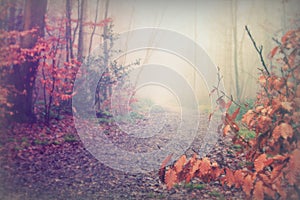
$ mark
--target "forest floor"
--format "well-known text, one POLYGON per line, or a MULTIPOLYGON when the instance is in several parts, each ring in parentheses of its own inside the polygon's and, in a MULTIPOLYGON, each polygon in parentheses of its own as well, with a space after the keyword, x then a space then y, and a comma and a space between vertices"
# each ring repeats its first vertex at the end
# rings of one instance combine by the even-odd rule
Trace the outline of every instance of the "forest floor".
MULTIPOLYGON (((219 181, 208 183, 204 183, 199 180, 194 180, 189 184, 180 184, 168 191, 165 185, 159 181, 158 170, 145 173, 132 174, 113 169, 103 164, 98 160, 85 148, 76 131, 72 116, 63 116, 63 119, 57 120, 52 120, 48 126, 45 126, 40 123, 32 124, 13 124, 1 131, 0 146, 0 199, 5 200, 41 200, 45 199, 50 200, 68 199, 72 200, 99 199, 210 199, 246 199, 241 190, 230 188, 221 185, 219 181)), ((213 161, 217 161, 222 167, 226 167, 236 168, 244 162, 243 154, 238 157, 234 157, 235 148, 227 144, 221 137, 215 146, 207 156, 213 161)), ((188 157, 201 146, 201 136, 206 129, 206 123, 200 123, 199 133, 186 153, 188 157)), ((177 124, 175 118, 166 123, 162 132, 173 132, 177 124)), ((108 134, 111 140, 115 140, 120 136, 114 127, 108 127, 108 134)), ((207 115, 201 115, 202 121, 207 121, 207 115)), ((128 141, 125 144, 131 145, 128 149, 133 148, 133 144, 128 141)))

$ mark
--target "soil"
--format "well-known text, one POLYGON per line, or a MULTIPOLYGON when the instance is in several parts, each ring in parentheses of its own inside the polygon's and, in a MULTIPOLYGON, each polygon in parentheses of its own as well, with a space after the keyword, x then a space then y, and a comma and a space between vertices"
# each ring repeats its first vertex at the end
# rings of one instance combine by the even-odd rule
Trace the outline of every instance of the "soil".
MULTIPOLYGON (((168 191, 165 185, 159 180, 158 169, 148 172, 134 174, 110 168, 90 153, 86 148, 76 131, 72 116, 64 116, 63 119, 53 120, 47 126, 41 123, 31 124, 12 124, 1 131, 0 156, 0 199, 7 200, 39 200, 48 199, 63 200, 68 199, 72 200, 99 199, 211 199, 246 199, 242 191, 224 186, 218 181, 207 183, 195 179, 189 184, 182 183, 168 191)), ((162 136, 149 138, 135 142, 123 131, 108 122, 101 124, 101 131, 112 141, 121 148, 130 151, 142 152, 162 148, 164 144, 178 128, 179 117, 170 113, 160 131, 162 136)), ((220 137, 215 145, 207 155, 213 161, 217 161, 221 167, 237 168, 243 161, 243 155, 234 158, 235 149, 226 143, 225 139, 220 137)), ((197 134, 192 143, 184 153, 189 157, 194 153, 198 151, 203 143, 203 137, 207 128, 207 115, 202 113, 197 134)), ((137 129, 144 129, 150 119, 140 119, 134 123, 137 129)))

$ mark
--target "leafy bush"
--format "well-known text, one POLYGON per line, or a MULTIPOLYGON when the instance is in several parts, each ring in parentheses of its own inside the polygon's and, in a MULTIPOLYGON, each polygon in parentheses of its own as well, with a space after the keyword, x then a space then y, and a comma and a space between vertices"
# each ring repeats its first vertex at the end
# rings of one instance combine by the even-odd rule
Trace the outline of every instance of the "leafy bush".
POLYGON ((240 107, 229 113, 231 102, 227 103, 221 97, 218 101, 220 109, 225 110, 223 134, 225 137, 232 134, 236 134, 232 139, 233 144, 239 146, 246 156, 246 162, 239 164, 239 169, 222 168, 216 163, 211 163, 208 158, 198 159, 196 154, 188 160, 184 155, 166 170, 166 165, 169 161, 172 155, 168 156, 162 163, 159 173, 161 180, 166 183, 168 189, 172 188, 174 184, 182 181, 189 182, 194 177, 198 177, 205 181, 218 180, 224 185, 229 187, 242 188, 248 198, 261 199, 300 199, 300 128, 299 124, 300 114, 300 29, 288 31, 280 41, 275 40, 277 45, 270 53, 271 58, 275 57, 278 62, 278 67, 272 66, 272 72, 266 65, 262 56, 262 47, 258 48, 252 36, 246 26, 246 29, 261 59, 263 68, 259 80, 261 88, 254 103, 254 106, 245 113, 242 118, 242 123, 248 129, 240 129, 236 121, 240 107))

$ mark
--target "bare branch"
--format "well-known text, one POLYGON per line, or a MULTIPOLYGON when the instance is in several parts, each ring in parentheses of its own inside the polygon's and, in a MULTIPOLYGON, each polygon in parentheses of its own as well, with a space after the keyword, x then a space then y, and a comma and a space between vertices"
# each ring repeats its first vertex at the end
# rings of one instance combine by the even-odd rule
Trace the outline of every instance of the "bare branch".
POLYGON ((258 47, 249 30, 247 26, 245 26, 246 32, 247 30, 248 35, 250 38, 254 46, 260 57, 261 62, 268 76, 270 76, 270 73, 266 65, 262 54, 263 48, 262 44, 258 49, 258 47))

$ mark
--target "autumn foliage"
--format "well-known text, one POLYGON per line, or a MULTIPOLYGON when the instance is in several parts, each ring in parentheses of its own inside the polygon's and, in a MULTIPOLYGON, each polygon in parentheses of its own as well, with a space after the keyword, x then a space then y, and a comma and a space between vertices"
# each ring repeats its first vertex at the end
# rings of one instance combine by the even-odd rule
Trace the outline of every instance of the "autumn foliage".
MULTIPOLYGON (((226 110, 224 117, 223 136, 226 137, 233 133, 232 143, 242 147, 239 153, 243 153, 250 165, 242 166, 238 169, 220 168, 217 162, 212 162, 207 158, 200 159, 195 155, 187 161, 185 154, 171 166, 165 167, 170 158, 166 158, 162 165, 159 173, 161 180, 166 184, 168 189, 172 188, 174 184, 184 181, 188 182, 193 178, 197 177, 206 182, 213 180, 219 180, 223 186, 241 188, 245 193, 248 198, 261 199, 269 198, 274 199, 300 199, 300 193, 300 128, 299 124, 300 114, 300 62, 299 58, 300 52, 300 29, 288 31, 282 38, 281 41, 274 39, 277 45, 269 54, 270 59, 278 65, 269 67, 265 66, 261 71, 259 82, 261 89, 258 93, 254 108, 249 110, 243 117, 240 123, 234 122, 239 110, 239 108, 231 114, 227 113, 232 101, 226 103, 223 97, 218 99, 219 107, 226 110), (239 133, 240 125, 255 132, 256 136, 252 139, 247 139, 239 133)), ((260 54, 262 52, 255 46, 260 54)))

